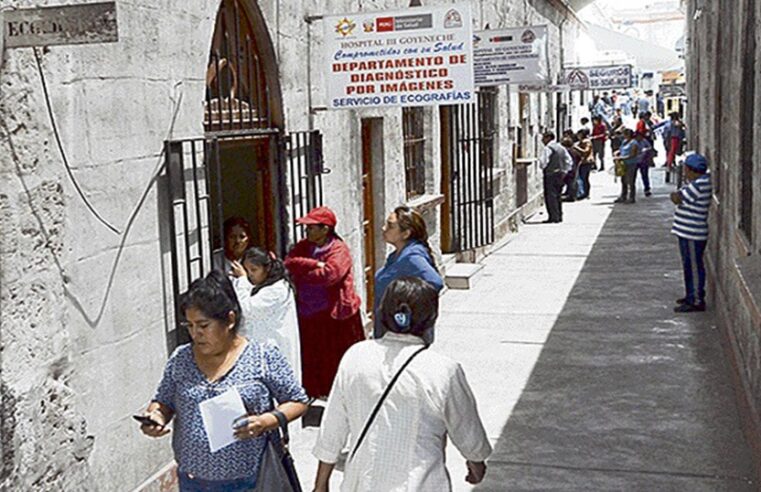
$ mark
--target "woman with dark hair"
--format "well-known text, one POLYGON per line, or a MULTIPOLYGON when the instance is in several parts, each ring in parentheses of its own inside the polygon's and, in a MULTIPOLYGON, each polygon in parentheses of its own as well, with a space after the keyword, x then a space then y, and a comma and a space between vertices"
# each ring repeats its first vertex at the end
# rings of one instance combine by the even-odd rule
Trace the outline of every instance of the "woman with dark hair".
POLYGON ((232 263, 233 285, 242 309, 242 324, 240 333, 250 341, 275 344, 285 356, 291 366, 298 381, 301 381, 301 356, 298 323, 294 288, 283 263, 274 253, 256 247, 248 249, 244 255, 242 265, 236 261, 232 263))
POLYGON ((255 487, 269 436, 264 434, 279 427, 280 418, 291 422, 306 411, 306 396, 283 355, 276 347, 248 341, 237 333, 241 316, 241 309, 230 281, 222 272, 212 271, 209 275, 193 282, 181 301, 181 309, 187 322, 192 342, 178 347, 167 362, 162 380, 152 401, 145 412, 141 432, 152 437, 161 437, 169 433, 168 423, 174 421, 173 446, 181 491, 238 491, 251 490, 255 487), (212 451, 200 403, 222 395, 242 402, 247 413, 229 423, 234 430, 235 441, 212 451), (272 399, 280 403, 275 408, 272 399))
POLYGON ((235 260, 240 263, 246 250, 249 248, 252 237, 250 224, 243 218, 238 216, 233 216, 224 221, 223 228, 224 246, 223 251, 216 250, 214 255, 213 262, 214 268, 232 277, 232 264, 235 260))
POLYGON ((365 338, 359 311, 361 301, 354 289, 352 270, 352 257, 347 245, 335 232, 337 221, 335 214, 327 207, 316 207, 305 216, 298 219, 298 223, 306 226, 306 238, 298 242, 286 257, 285 264, 295 283, 297 295, 297 306, 301 343, 303 384, 310 397, 323 397, 328 395, 341 358, 350 346, 365 338))
POLYGON ((427 348, 438 314, 438 290, 419 278, 404 277, 391 282, 384 294, 379 314, 381 322, 387 331, 384 337, 357 344, 347 351, 341 363, 328 403, 313 453, 320 461, 315 488, 317 492, 327 492, 331 473, 343 449, 350 449, 341 490, 353 491, 386 490, 437 491, 452 490, 444 454, 446 443, 450 438, 465 459, 468 472, 466 481, 474 485, 482 480, 486 471, 485 459, 491 454, 491 447, 478 413, 475 400, 460 364, 427 348))
POLYGON ((394 251, 389 254, 383 267, 375 273, 375 289, 374 310, 375 320, 374 337, 378 338, 384 334, 382 327, 378 320, 378 309, 380 305, 380 301, 387 286, 394 280, 401 277, 417 277, 426 281, 439 291, 443 288, 443 281, 435 265, 431 248, 428 242, 428 234, 426 224, 421 214, 416 211, 405 206, 399 206, 388 217, 383 227, 383 237, 386 242, 394 247, 394 251))
POLYGON ((628 128, 624 128, 623 133, 624 141, 621 148, 616 156, 616 159, 622 167, 621 182, 621 195, 613 202, 618 203, 635 203, 636 199, 636 181, 638 157, 640 152, 639 147, 635 138, 635 132, 628 128))
POLYGON ((590 174, 595 165, 592 142, 589 137, 590 133, 588 129, 582 129, 578 131, 578 141, 573 147, 579 155, 579 169, 578 173, 584 188, 583 193, 577 198, 581 200, 589 198, 591 189, 590 180, 590 174))
POLYGON ((578 173, 580 160, 580 153, 573 148, 576 141, 576 134, 571 130, 565 130, 560 144, 567 150, 572 159, 573 163, 572 169, 564 176, 564 182, 566 186, 563 201, 574 202, 584 191, 580 189, 579 182, 580 182, 578 173))

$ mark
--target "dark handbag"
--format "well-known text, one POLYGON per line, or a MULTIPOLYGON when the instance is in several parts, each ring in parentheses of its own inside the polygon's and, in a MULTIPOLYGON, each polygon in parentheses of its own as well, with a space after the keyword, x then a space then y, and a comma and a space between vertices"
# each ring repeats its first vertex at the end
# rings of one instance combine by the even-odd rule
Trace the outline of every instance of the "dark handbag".
POLYGON ((353 459, 356 453, 363 441, 369 429, 386 398, 396 382, 406 368, 412 361, 415 357, 428 348, 429 346, 425 345, 410 356, 408 360, 404 363, 391 380, 384 392, 376 404, 367 421, 350 455, 350 460, 353 459))
POLYGON ((267 433, 267 442, 257 478, 255 492, 303 492, 300 483, 293 458, 288 449, 289 440, 288 425, 285 415, 277 409, 271 412, 279 419, 279 429, 267 433))
MULTIPOLYGON (((300 482, 292 456, 288 448, 289 442, 288 422, 286 416, 276 408, 273 396, 274 394, 265 381, 260 380, 270 393, 270 405, 273 410, 268 411, 277 417, 279 428, 265 434, 267 441, 257 477, 255 492, 302 492, 300 482)), ((264 371, 269 371, 266 361, 262 355, 260 362, 264 371)))

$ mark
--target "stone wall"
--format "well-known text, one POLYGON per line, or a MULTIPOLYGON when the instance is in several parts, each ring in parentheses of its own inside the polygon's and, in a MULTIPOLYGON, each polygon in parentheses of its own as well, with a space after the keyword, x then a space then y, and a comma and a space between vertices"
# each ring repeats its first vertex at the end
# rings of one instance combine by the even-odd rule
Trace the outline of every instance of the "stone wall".
POLYGON ((748 424, 748 435, 757 452, 761 452, 761 283, 761 177, 758 163, 761 153, 756 143, 761 135, 761 116, 756 109, 761 101, 761 79, 758 68, 761 60, 761 44, 757 35, 761 22, 761 2, 754 0, 722 0, 715 2, 687 1, 688 37, 687 49, 689 106, 689 146, 709 157, 715 190, 710 217, 710 235, 708 253, 711 287, 709 295, 718 315, 736 371, 740 400, 748 424), (743 185, 741 170, 745 158, 753 165, 753 223, 749 234, 740 228, 741 190, 743 185), (744 99, 743 92, 750 82, 750 76, 755 78, 755 103, 744 99), (746 130, 742 117, 745 106, 753 111, 751 127, 746 130), (757 40, 755 53, 749 50, 746 35, 749 28, 757 40), (755 11, 755 25, 749 25, 751 8, 755 11), (756 69, 749 68, 755 55, 756 69))
MULTIPOLYGON (((0 73, 0 231, 0 454, 0 490, 128 490, 136 487, 171 460, 170 441, 142 438, 130 416, 142 409, 154 391, 166 360, 171 294, 167 291, 166 246, 160 233, 167 220, 155 179, 162 160, 163 140, 201 136, 205 70, 218 3, 199 0, 117 0, 120 40, 113 44, 50 47, 39 52, 60 137, 73 174, 91 205, 120 232, 114 233, 98 222, 87 208, 67 176, 50 123, 32 49, 7 49, 0 73)), ((287 130, 318 129, 324 133, 326 165, 333 172, 325 177, 325 202, 337 210, 340 231, 355 254, 358 291, 362 293, 362 250, 360 162, 360 121, 364 118, 382 118, 384 164, 378 205, 382 211, 404 202, 401 109, 309 113, 309 105, 322 106, 322 83, 319 64, 305 62, 308 49, 317 59, 322 28, 318 20, 309 27, 304 16, 327 13, 315 10, 315 1, 259 1, 278 57, 287 130)), ((514 136, 513 95, 500 88, 498 167, 507 170, 501 183, 500 216, 514 212, 512 148, 514 136)), ((473 1, 478 26, 498 27, 547 22, 532 6, 541 2, 473 1)), ((440 191, 438 110, 428 110, 429 160, 427 192, 433 195, 440 191)), ((553 127, 554 106, 546 96, 533 95, 531 114, 534 142, 542 126, 553 127)), ((407 6, 407 1, 331 1, 331 11, 380 10, 407 6)), ((436 208, 426 215, 437 243, 439 216, 436 208)), ((538 192, 540 185, 535 164, 530 173, 530 197, 538 192)), ((40 2, 15 0, 13 7, 38 6, 40 2)), ((552 27, 551 52, 558 46, 558 28, 552 27)), ((559 59, 553 54, 553 73, 558 73, 559 59)), ((565 48, 572 52, 572 34, 568 34, 565 48)), ((573 33, 573 21, 563 27, 573 33)))

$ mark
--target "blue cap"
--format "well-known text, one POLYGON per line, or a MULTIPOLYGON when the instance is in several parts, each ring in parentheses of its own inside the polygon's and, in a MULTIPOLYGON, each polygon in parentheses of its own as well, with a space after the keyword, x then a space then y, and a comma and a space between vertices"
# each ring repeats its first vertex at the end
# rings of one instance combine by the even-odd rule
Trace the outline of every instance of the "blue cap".
POLYGON ((703 155, 696 153, 688 155, 685 161, 685 165, 691 169, 697 172, 703 173, 707 172, 708 165, 707 160, 703 155))

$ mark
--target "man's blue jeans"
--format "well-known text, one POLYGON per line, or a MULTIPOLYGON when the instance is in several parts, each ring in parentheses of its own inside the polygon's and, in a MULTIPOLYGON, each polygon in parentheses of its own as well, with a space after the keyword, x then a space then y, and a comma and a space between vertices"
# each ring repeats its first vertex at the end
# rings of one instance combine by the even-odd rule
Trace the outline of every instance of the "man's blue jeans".
POLYGON ((649 192, 651 190, 651 186, 649 177, 649 173, 651 158, 644 159, 644 162, 637 163, 637 167, 640 173, 645 192, 649 192))
POLYGON ((691 304, 701 304, 705 302, 705 291, 706 275, 703 257, 707 241, 698 241, 679 238, 679 244, 683 267, 686 296, 685 295, 686 303, 691 304), (697 280, 697 286, 694 284, 697 280))

